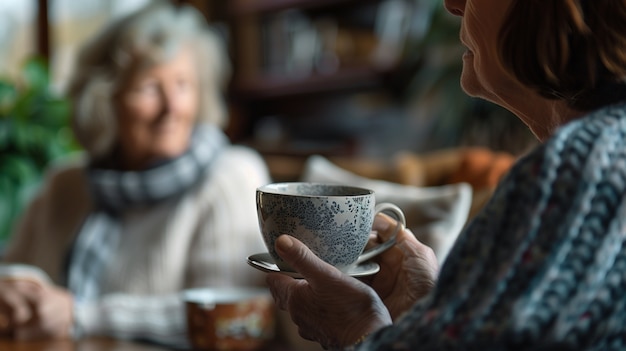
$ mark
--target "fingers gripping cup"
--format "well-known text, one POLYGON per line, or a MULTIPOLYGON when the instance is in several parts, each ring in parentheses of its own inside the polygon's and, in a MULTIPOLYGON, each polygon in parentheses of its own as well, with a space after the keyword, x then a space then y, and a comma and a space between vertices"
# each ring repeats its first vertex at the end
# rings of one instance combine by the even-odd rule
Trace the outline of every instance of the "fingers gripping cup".
POLYGON ((265 244, 276 264, 282 271, 292 271, 291 267, 281 259, 275 250, 276 239, 283 234, 288 234, 300 240, 312 250, 318 257, 345 272, 352 267, 381 253, 393 245, 398 232, 405 226, 404 214, 398 206, 390 203, 375 204, 375 195, 373 190, 343 185, 296 182, 270 184, 257 189, 256 196, 258 219, 265 244), (369 239, 375 216, 382 212, 391 214, 398 222, 394 232, 386 241, 365 251, 364 249, 369 239))

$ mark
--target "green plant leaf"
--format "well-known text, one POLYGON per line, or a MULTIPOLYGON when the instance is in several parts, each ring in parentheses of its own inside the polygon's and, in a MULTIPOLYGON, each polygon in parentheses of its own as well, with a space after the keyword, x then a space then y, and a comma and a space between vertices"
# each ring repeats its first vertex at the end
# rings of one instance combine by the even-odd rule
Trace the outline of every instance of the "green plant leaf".
POLYGON ((53 94, 49 88, 49 74, 45 59, 34 57, 27 60, 22 67, 21 75, 18 81, 0 80, 0 245, 7 238, 15 220, 21 213, 40 184, 43 174, 51 161, 58 159, 79 148, 69 128, 70 105, 69 100, 53 94))
POLYGON ((62 99, 48 96, 44 98, 38 109, 33 111, 32 122, 55 129, 59 129, 68 125, 69 124, 70 106, 69 101, 62 99))
POLYGON ((17 91, 14 85, 8 81, 0 80, 0 117, 6 117, 8 113, 12 106, 17 95, 17 91))
POLYGON ((33 149, 37 146, 32 144, 33 137, 32 128, 26 123, 22 121, 16 121, 13 126, 13 137, 15 152, 19 155, 23 155, 23 156, 32 154, 33 149))
POLYGON ((16 120, 23 121, 28 121, 32 116, 37 108, 40 102, 41 96, 38 92, 31 90, 25 91, 21 94, 19 94, 14 104, 13 108, 10 112, 11 117, 16 120))
POLYGON ((12 126, 13 122, 7 118, 0 118, 0 154, 8 153, 11 146, 13 133, 12 132, 12 126))
POLYGON ((47 91, 49 84, 49 74, 47 65, 46 60, 40 57, 36 56, 30 58, 26 60, 22 68, 22 78, 27 89, 32 90, 43 91, 47 91))
POLYGON ((0 174, 2 174, 2 178, 7 179, 12 182, 13 185, 17 187, 30 183, 39 178, 40 171, 31 158, 17 155, 3 155, 0 159, 0 174))
POLYGON ((7 240, 10 234, 15 218, 17 212, 15 206, 16 200, 16 196, 14 188, 9 180, 4 175, 0 175, 0 245, 7 240))

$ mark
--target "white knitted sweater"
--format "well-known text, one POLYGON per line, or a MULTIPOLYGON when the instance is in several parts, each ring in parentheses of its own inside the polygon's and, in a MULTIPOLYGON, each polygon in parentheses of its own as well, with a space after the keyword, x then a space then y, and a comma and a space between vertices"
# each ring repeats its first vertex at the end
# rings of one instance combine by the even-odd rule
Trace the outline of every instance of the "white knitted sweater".
MULTIPOLYGON (((187 288, 207 286, 262 285, 265 276, 247 265, 245 260, 248 255, 266 250, 259 232, 255 204, 255 188, 270 181, 267 169, 259 155, 247 148, 232 146, 225 150, 213 165, 214 169, 200 185, 187 192, 180 200, 165 202, 149 208, 125 213, 123 217, 120 247, 104 274, 103 297, 94 304, 75 303, 75 325, 82 335, 108 335, 116 337, 146 339, 175 346, 183 346, 187 343, 184 308, 180 293, 187 288)), ((9 264, 21 263, 41 268, 57 284, 61 284, 64 260, 68 249, 79 227, 91 208, 83 164, 74 162, 52 170, 40 191, 18 226, 4 257, 4 270, 9 264)))

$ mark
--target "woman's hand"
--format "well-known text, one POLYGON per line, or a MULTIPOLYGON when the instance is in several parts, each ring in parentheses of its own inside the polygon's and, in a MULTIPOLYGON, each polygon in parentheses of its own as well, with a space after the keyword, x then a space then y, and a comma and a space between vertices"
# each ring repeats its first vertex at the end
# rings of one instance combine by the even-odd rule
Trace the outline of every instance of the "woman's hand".
POLYGON ((267 282, 279 307, 288 311, 293 321, 299 327, 299 333, 303 338, 319 342, 323 347, 340 348, 353 344, 363 336, 390 324, 391 320, 389 313, 374 291, 364 283, 345 274, 320 259, 298 240, 284 234, 276 241, 276 249, 279 255, 305 278, 300 280, 278 273, 267 274, 267 282))
MULTIPOLYGON (((418 241, 410 230, 404 229, 397 234, 396 244, 375 258, 382 269, 375 275, 361 279, 374 289, 383 301, 394 321, 398 317, 431 291, 436 281, 439 268, 437 259, 432 249, 418 241)), ((378 234, 369 244, 375 244, 385 240, 392 235, 396 225, 396 221, 385 215, 378 215, 374 223, 374 229, 378 234)))
POLYGON ((5 337, 13 337, 15 329, 29 322, 34 318, 31 306, 31 301, 35 300, 35 297, 42 288, 40 284, 30 279, 5 279, 0 281, 0 336, 5 337))
POLYGON ((73 319, 73 297, 70 292, 62 288, 26 279, 0 280, 0 336, 24 340, 55 338, 66 338, 70 336, 73 319))

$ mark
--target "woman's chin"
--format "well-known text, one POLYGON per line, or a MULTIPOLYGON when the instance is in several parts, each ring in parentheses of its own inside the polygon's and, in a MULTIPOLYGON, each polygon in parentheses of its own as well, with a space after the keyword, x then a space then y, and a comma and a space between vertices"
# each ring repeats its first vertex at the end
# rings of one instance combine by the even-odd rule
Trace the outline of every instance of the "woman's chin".
POLYGON ((191 131, 185 129, 180 128, 162 133, 153 133, 150 144, 153 151, 163 155, 168 155, 172 157, 178 156, 186 151, 188 147, 191 136, 191 131))
POLYGON ((178 157, 182 155, 187 149, 187 144, 184 145, 178 144, 174 145, 163 145, 160 147, 156 147, 153 153, 155 158, 164 159, 170 159, 178 157))
POLYGON ((475 79, 462 79, 465 77, 462 77, 460 84, 462 89, 468 96, 473 97, 482 97, 481 93, 483 89, 482 89, 475 79))

